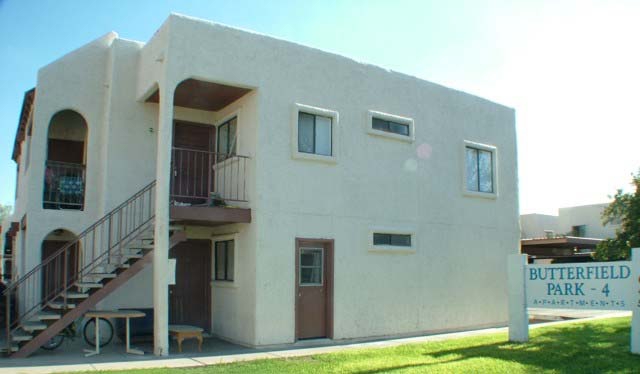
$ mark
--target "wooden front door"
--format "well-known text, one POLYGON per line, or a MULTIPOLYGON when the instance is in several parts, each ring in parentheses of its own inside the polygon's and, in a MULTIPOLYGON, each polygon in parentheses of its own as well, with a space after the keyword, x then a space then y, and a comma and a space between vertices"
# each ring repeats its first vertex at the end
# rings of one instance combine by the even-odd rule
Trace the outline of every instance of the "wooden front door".
POLYGON ((333 241, 327 240, 315 240, 297 239, 296 244, 296 263, 295 267, 296 275, 296 338, 301 339, 333 337, 333 241))
MULTIPOLYGON (((77 271, 78 248, 76 244, 74 247, 69 249, 67 256, 66 274, 67 284, 64 283, 64 271, 65 267, 64 262, 64 253, 53 259, 42 268, 42 300, 48 300, 57 294, 63 291, 65 287, 72 284, 76 281, 75 278, 77 271)), ((46 240, 42 242, 41 257, 42 263, 68 243, 64 241, 46 240)))
POLYGON ((169 295, 170 309, 169 316, 170 324, 183 324, 201 327, 206 331, 210 331, 211 325, 211 269, 212 257, 210 240, 190 239, 177 245, 170 250, 170 258, 176 259, 175 285, 169 285, 169 295))
POLYGON ((175 121, 173 134, 172 171, 173 176, 171 190, 172 200, 188 203, 202 203, 208 199, 210 193, 213 189, 213 165, 215 161, 214 149, 215 139, 215 130, 213 126, 180 121, 175 121))

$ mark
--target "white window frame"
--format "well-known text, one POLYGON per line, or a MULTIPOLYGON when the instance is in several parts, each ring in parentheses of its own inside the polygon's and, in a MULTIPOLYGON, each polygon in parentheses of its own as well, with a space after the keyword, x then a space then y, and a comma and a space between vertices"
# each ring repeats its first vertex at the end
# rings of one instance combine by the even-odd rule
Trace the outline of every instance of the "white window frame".
POLYGON ((212 238, 212 272, 210 276, 211 278, 212 285, 217 288, 238 288, 238 255, 238 234, 228 234, 226 235, 217 235, 212 238), (234 278, 232 281, 224 280, 216 280, 215 277, 217 269, 216 266, 216 246, 217 242, 230 241, 228 240, 233 240, 234 244, 233 248, 234 252, 233 274, 234 278))
POLYGON ((462 187, 463 195, 469 197, 474 197, 490 199, 497 199, 498 195, 498 151, 495 146, 464 140, 461 150, 462 160, 462 187), (467 189, 466 156, 466 148, 469 147, 485 151, 488 151, 492 153, 492 180, 493 192, 489 192, 471 191, 467 189))
POLYGON ((214 170, 217 170, 219 168, 224 168, 227 164, 231 164, 238 159, 237 155, 241 153, 239 152, 240 144, 240 140, 239 131, 241 115, 240 112, 241 107, 225 115, 218 120, 214 121, 215 141, 214 147, 215 153, 215 158, 220 153, 218 147, 218 133, 219 127, 229 121, 235 117, 236 119, 236 140, 235 155, 229 157, 224 160, 217 163, 213 165, 214 170))
POLYGON ((292 159, 305 160, 322 162, 334 164, 337 163, 339 150, 338 144, 339 134, 339 115, 337 111, 302 104, 298 103, 294 103, 292 113, 291 126, 292 136, 291 140, 292 148, 292 159), (331 147, 332 153, 330 156, 300 152, 298 149, 298 118, 299 112, 309 113, 313 115, 329 117, 332 119, 331 138, 331 147))
POLYGON ((387 227, 371 227, 368 233, 368 242, 369 252, 400 254, 412 254, 417 252, 417 239, 416 230, 412 229, 387 227), (411 246, 403 246, 381 245, 374 245, 374 241, 373 238, 375 233, 382 234, 386 234, 411 235, 411 246))
POLYGON ((300 253, 297 260, 298 262, 298 287, 316 287, 324 285, 324 278, 325 266, 324 262, 325 256, 325 249, 322 247, 300 247, 300 253), (301 263, 301 254, 302 250, 320 250, 321 254, 321 275, 320 273, 321 278, 320 283, 310 283, 302 284, 302 270, 303 266, 301 263))
POLYGON ((370 135, 379 136, 411 143, 415 141, 415 128, 414 121, 412 118, 395 115, 373 110, 368 110, 366 127, 367 131, 370 135), (401 124, 409 126, 409 136, 405 135, 379 130, 373 128, 373 117, 388 121, 392 121, 401 124))

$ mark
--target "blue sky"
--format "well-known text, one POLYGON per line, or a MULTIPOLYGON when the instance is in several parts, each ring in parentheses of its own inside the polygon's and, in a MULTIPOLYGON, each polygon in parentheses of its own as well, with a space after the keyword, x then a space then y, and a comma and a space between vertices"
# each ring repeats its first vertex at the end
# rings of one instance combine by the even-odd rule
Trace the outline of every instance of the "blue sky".
POLYGON ((558 207, 608 201, 606 196, 629 184, 631 173, 640 168, 640 153, 636 150, 640 132, 637 89, 640 85, 640 51, 637 46, 640 29, 640 1, 543 0, 529 1, 374 1, 186 1, 138 0, 134 1, 0 0, 0 200, 2 204, 13 204, 16 165, 10 159, 23 93, 35 85, 37 69, 66 53, 112 30, 124 38, 147 41, 171 11, 263 33, 329 51, 412 75, 490 99, 516 109, 519 156, 520 205, 522 213, 554 213, 558 207))

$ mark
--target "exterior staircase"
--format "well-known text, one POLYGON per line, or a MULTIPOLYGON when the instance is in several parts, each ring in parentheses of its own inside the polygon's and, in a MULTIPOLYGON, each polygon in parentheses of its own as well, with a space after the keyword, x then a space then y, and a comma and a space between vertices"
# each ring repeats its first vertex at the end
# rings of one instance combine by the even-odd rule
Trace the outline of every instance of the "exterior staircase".
MULTIPOLYGON (((5 352, 16 358, 27 357, 77 319, 151 263, 154 250, 155 182, 152 182, 125 202, 103 217, 24 276, 9 286, 4 293, 8 304, 13 299, 20 300, 20 311, 12 321, 7 308, 6 341, 5 352)), ((184 231, 170 230, 170 248, 187 239, 184 231)))

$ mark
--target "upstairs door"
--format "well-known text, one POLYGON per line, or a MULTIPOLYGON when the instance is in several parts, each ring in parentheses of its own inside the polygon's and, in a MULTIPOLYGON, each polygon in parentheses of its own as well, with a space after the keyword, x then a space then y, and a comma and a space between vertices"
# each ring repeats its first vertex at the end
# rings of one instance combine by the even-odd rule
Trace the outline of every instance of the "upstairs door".
POLYGON ((296 248, 296 339, 303 339, 332 337, 333 313, 333 241, 321 240, 310 240, 298 239, 296 248))
POLYGON ((215 126, 179 121, 174 121, 172 161, 172 183, 171 190, 172 200, 180 202, 196 204, 206 202, 213 188, 214 179, 213 166, 214 162, 215 126))
POLYGON ((212 259, 211 240, 190 239, 177 245, 170 250, 169 258, 176 259, 175 285, 169 285, 169 302, 170 306, 169 317, 170 324, 180 324, 197 326, 203 328, 206 332, 211 330, 211 295, 212 259))

